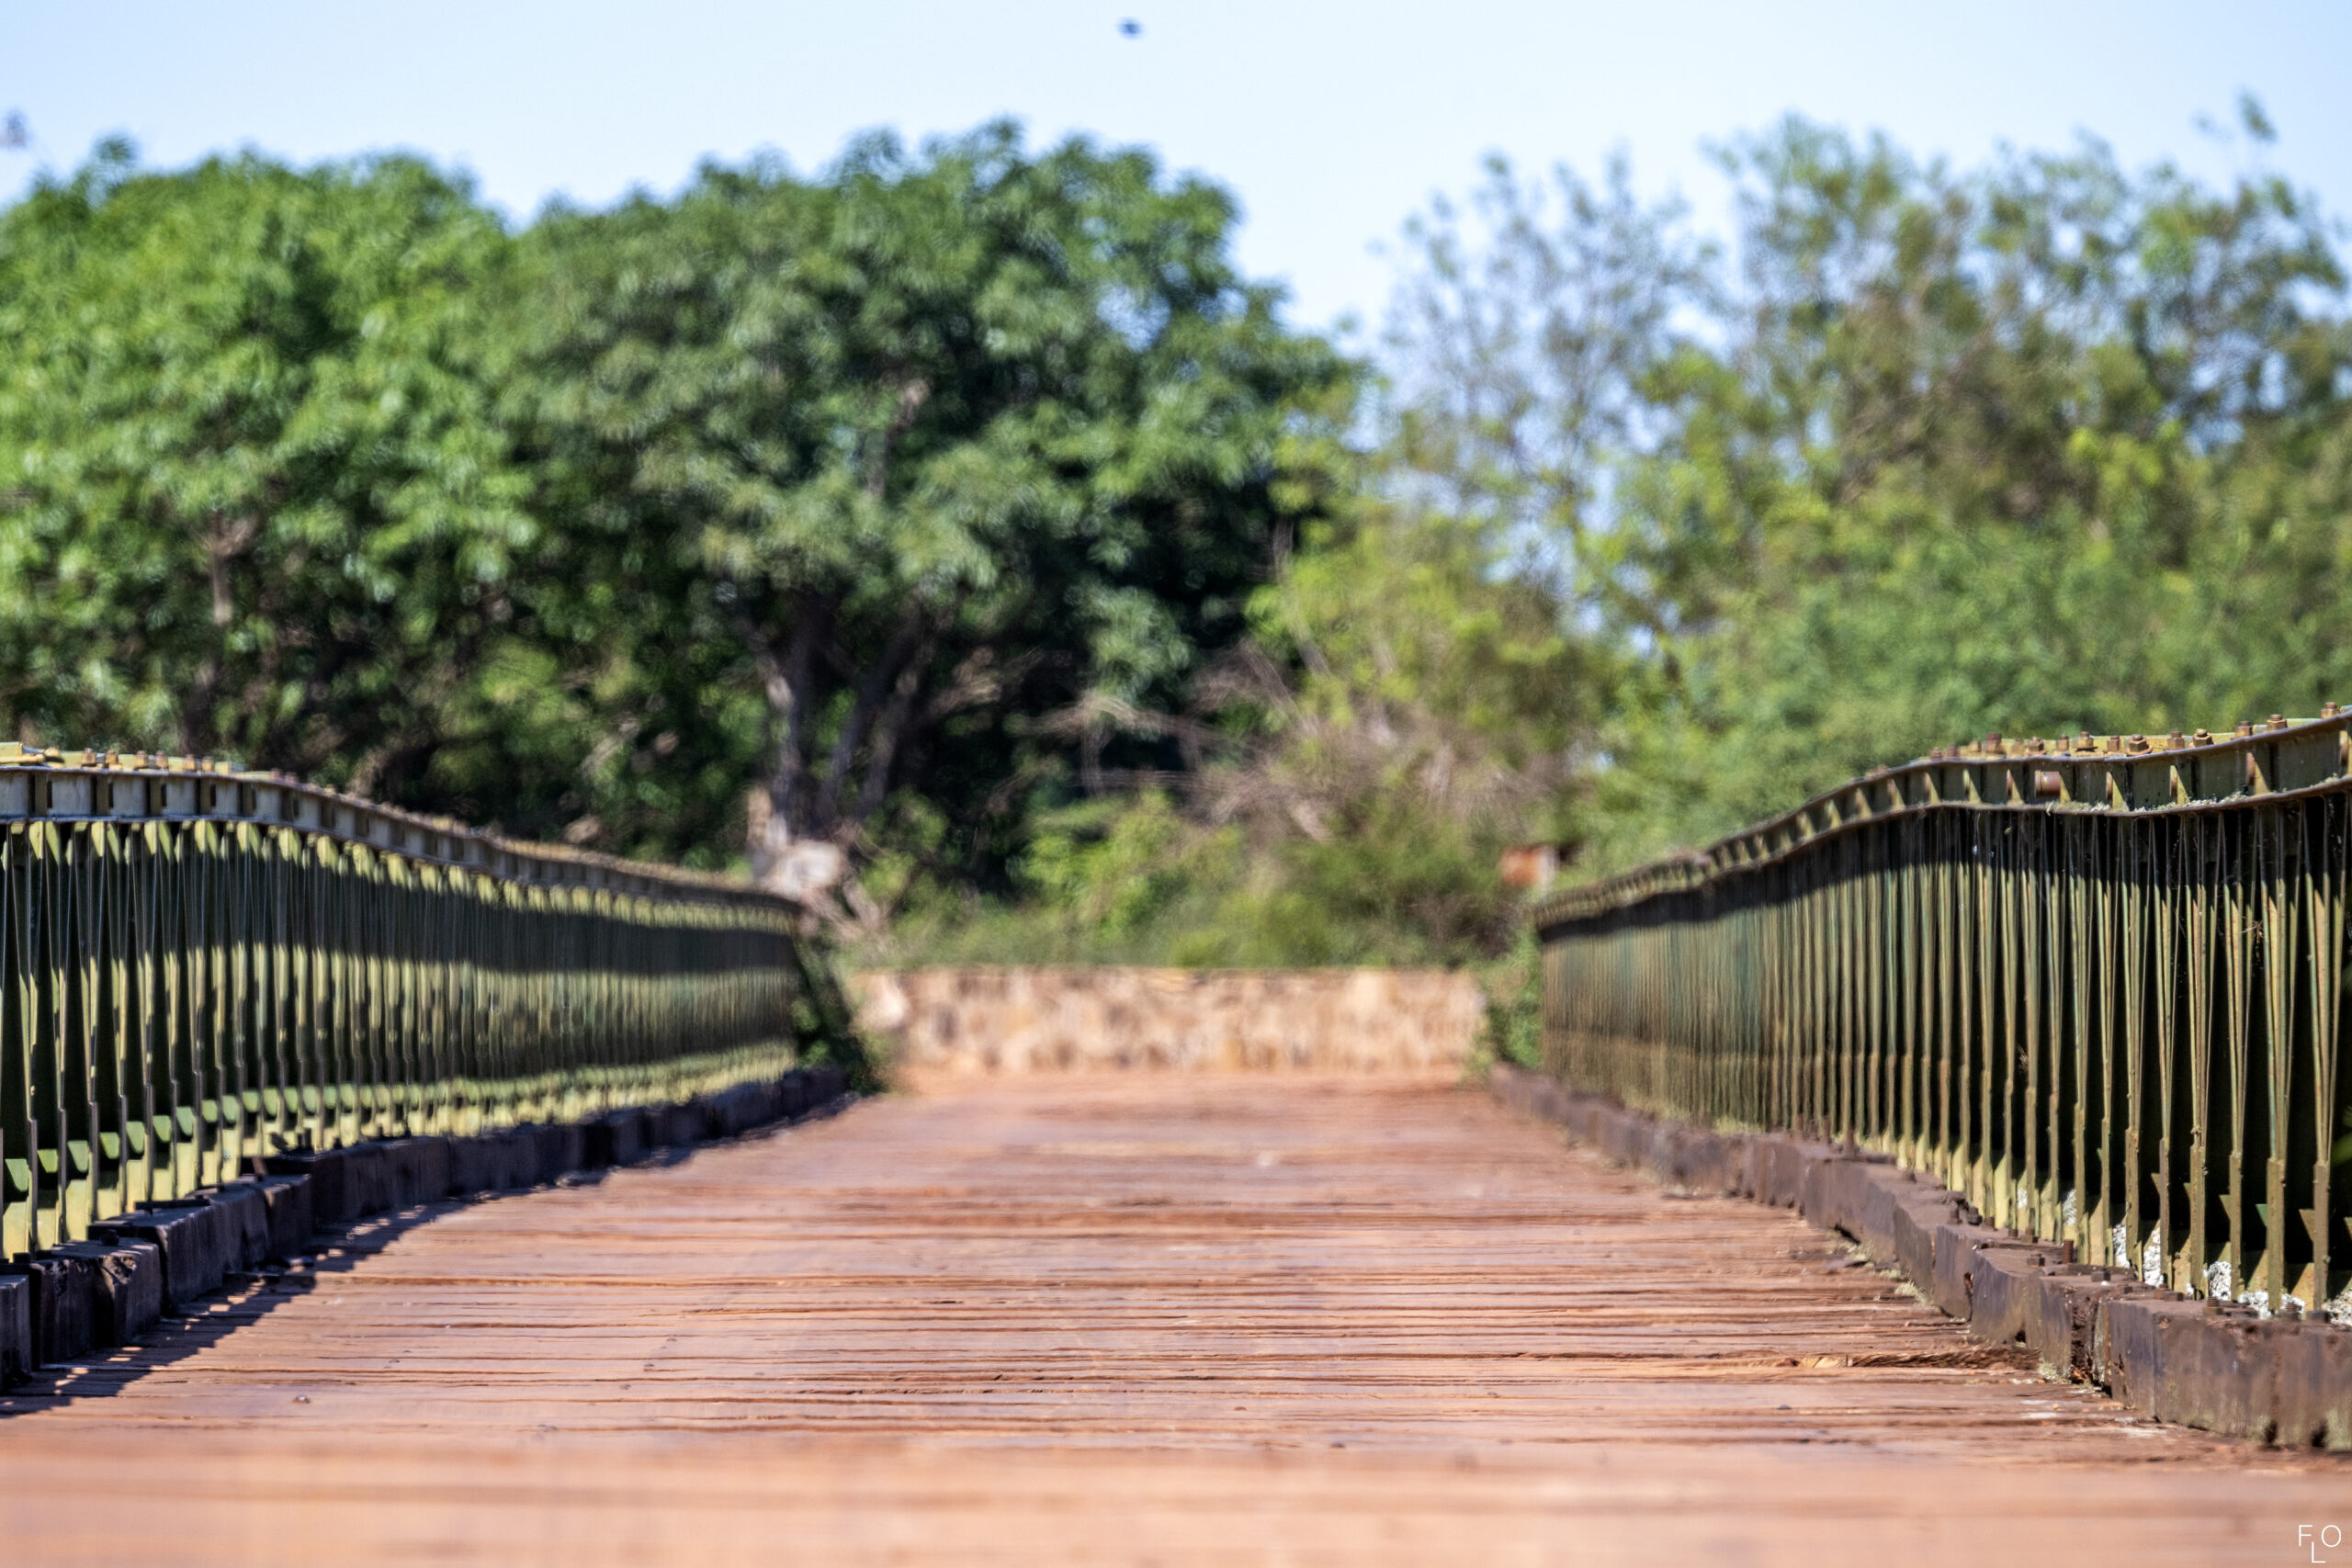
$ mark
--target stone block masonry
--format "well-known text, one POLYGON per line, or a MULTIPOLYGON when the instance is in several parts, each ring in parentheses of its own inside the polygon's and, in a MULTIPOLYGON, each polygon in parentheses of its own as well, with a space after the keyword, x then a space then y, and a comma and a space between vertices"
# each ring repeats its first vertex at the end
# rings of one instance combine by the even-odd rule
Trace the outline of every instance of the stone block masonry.
POLYGON ((1134 967, 968 967, 864 972, 850 981, 863 1032, 886 1045, 892 1066, 989 1074, 1094 1069, 1429 1071, 1457 1067, 1469 1054, 1483 1023, 1485 1000, 1476 981, 1464 973, 1436 970, 1224 971, 1134 967))

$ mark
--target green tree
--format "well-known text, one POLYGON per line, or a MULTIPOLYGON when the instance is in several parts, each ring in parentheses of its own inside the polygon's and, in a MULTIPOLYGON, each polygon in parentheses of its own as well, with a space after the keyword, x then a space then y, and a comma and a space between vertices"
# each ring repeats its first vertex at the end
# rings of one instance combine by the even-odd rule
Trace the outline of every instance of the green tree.
POLYGON ((1543 574, 1515 569, 1506 526, 1363 497, 1312 530, 1280 578, 1251 598, 1251 635, 1204 669, 1192 686, 1190 712, 1167 717, 1197 760, 1184 772, 1122 780, 1143 786, 1040 814, 1019 865, 1022 908, 978 913, 956 897, 916 898, 917 917, 874 951, 876 959, 1148 961, 1220 965, 1479 963, 1509 950, 1517 923, 1517 901, 1497 874, 1501 851, 1527 840, 1556 841, 1577 830, 1586 739, 1607 683, 1543 574))
MULTIPOLYGON (((962 874, 981 875, 1012 846, 1029 796, 1069 774, 1074 739, 1094 767, 1105 737, 1070 714, 1167 710, 1203 656, 1241 635, 1247 597, 1323 496, 1318 455, 1351 372, 1325 344, 1280 325, 1274 291, 1242 279, 1230 262, 1231 198, 1203 181, 1165 181, 1148 156, 1073 141, 1035 155, 1002 124, 910 154, 887 137, 862 141, 823 179, 799 179, 775 164, 706 168, 674 202, 639 197, 605 213, 553 213, 529 235, 533 450, 544 453, 548 504, 575 519, 580 536, 636 549, 667 584, 663 614, 629 628, 649 666, 721 642, 765 707, 760 784, 752 801, 753 866, 771 885, 821 892, 873 850, 893 801, 953 828, 931 848, 962 874)), ((1112 732, 1109 746, 1159 756, 1161 739, 1112 732)))
POLYGON ((209 161, 176 175, 142 175, 115 144, 70 181, 45 183, 0 219, 0 719, 26 739, 225 754, 401 798, 429 771, 447 706, 514 619, 512 588, 540 540, 481 374, 484 292, 503 265, 507 240, 465 187, 409 159, 383 158, 297 173, 253 157, 209 161))
POLYGON ((2067 156, 2007 154, 1973 172, 1917 162, 1891 144, 1792 120, 1724 152, 1740 197, 1739 241, 1718 268, 1673 210, 1598 198, 1563 203, 1558 231, 1532 242, 1506 175, 1484 237, 1440 225, 1400 321, 1416 415, 1468 439, 1404 446, 1434 486, 1463 486, 1510 509, 1559 556, 1577 617, 1614 650, 1619 678, 1594 743, 1593 869, 1709 839, 1871 766, 1991 730, 2027 734, 2184 729, 2284 707, 2307 712, 2347 686, 2344 452, 2352 421, 2352 337, 2331 225, 2284 182, 2257 175, 2215 192, 2165 167, 2130 176, 2095 142, 2067 156), (1658 255, 1697 258, 1659 299, 1590 287, 1589 276, 1669 276, 1658 255), (1507 422, 1462 419, 1471 386, 1530 388, 1507 422), (1593 365, 1606 367, 1603 441, 1565 441, 1556 432, 1589 428, 1593 365), (1557 319, 1578 329, 1502 336, 1486 322, 1557 319), (1524 451, 1562 455, 1532 488, 1524 451), (1527 254, 1600 258, 1572 266, 1528 265, 1527 254), (1430 279, 1469 278, 1453 297, 1430 279))

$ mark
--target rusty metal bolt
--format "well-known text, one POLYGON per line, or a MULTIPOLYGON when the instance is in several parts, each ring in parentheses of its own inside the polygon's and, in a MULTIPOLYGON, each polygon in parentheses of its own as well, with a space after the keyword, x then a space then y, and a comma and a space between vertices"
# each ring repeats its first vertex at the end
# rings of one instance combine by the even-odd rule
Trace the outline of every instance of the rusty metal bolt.
POLYGON ((2251 736, 2254 732, 2254 726, 2251 720, 2240 720, 2235 727, 2234 734, 2240 738, 2251 736))
POLYGON ((2287 722, 2281 715, 2275 713, 2269 716, 2268 728, 2273 730, 2287 728, 2287 722))
POLYGON ((2146 737, 2141 734, 2134 734, 2128 738, 2125 744, 2125 750, 2129 752, 2136 754, 2148 750, 2148 744, 2146 737))

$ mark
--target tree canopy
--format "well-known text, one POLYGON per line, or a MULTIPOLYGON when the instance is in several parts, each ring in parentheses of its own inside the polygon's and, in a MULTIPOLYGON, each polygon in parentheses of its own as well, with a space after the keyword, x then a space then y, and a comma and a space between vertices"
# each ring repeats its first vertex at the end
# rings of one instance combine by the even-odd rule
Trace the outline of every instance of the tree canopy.
MULTIPOLYGON (((2064 155, 2009 154, 1972 172, 1917 161, 1893 145, 1793 119, 1724 151, 1740 197, 1737 243, 1722 253, 1694 235, 1679 209, 1636 202, 1621 172, 1598 190, 1563 170, 1549 193, 1496 167, 1471 220, 1437 213, 1396 324, 1407 447, 1424 479, 1510 520, 1615 671, 1585 814, 1594 870, 1720 834, 1871 767, 1984 733, 2162 732, 2318 704, 2352 689, 2352 332, 2335 227, 2285 182, 2257 172, 2218 192, 2165 166, 2128 175, 2097 142, 2064 155)), ((2247 135, 2269 134, 2250 107, 2247 135)))
POLYGON ((706 169, 677 199, 548 218, 530 236, 533 325, 526 345, 535 431, 580 527, 661 555, 673 577, 639 637, 658 645, 665 628, 726 648, 765 702, 752 849, 756 867, 786 885, 826 884, 910 779, 922 778, 922 813, 963 836, 936 849, 977 874, 1034 788, 1057 780, 1075 741, 1100 765, 1091 712, 1170 708, 1203 658, 1241 633, 1247 596, 1318 502, 1311 434, 1350 373, 1328 346, 1279 325, 1273 290, 1241 278, 1228 259, 1231 199, 1201 181, 1164 182, 1148 156, 1072 142, 1033 159, 1002 126, 910 156, 887 138, 859 142, 821 183, 798 180, 776 165, 706 169))
POLYGON ((115 147, 0 216, 0 725, 28 742, 217 751, 535 836, 749 869, 863 930, 876 955, 1286 963, 1477 961, 1512 951, 1517 909, 1496 860, 1512 843, 1565 845, 1579 875, 1714 837, 1866 768, 1976 734, 2171 730, 2352 696, 2352 325, 2336 225, 2260 163, 2268 122, 2248 107, 2245 175, 2218 189, 2165 166, 2128 172, 2098 142, 1959 168, 1796 118, 1726 146, 1736 228, 1712 235, 1617 164, 1531 181, 1506 164, 1412 222, 1390 330, 1370 365, 1283 324, 1279 292, 1233 263, 1234 201, 1216 185, 1080 139, 1035 151, 1002 124, 913 149, 874 136, 813 175, 768 161, 705 167, 677 193, 505 224, 459 178, 403 157, 292 169, 250 154, 156 174, 115 147))
POLYGON ((501 267, 504 237, 461 186, 409 159, 386 159, 298 173, 253 158, 210 161, 178 175, 139 175, 123 148, 108 147, 70 182, 43 186, 0 220, 0 709, 25 739, 226 754, 399 796, 426 767, 445 711, 494 649, 543 533, 494 412, 495 387, 482 372, 488 291, 501 267))
POLYGON ((755 872, 820 895, 890 838, 963 879, 998 877, 1032 803, 1088 768, 1178 761, 1170 740, 1099 717, 1175 707, 1189 676, 1246 630, 1247 599, 1329 499, 1329 456, 1356 369, 1321 341, 1281 325, 1275 289, 1242 276, 1228 255, 1234 204, 1212 184, 1164 176, 1148 155, 1075 141, 1035 153, 1002 124, 911 152, 877 136, 811 178, 772 162, 704 168, 682 192, 594 212, 555 209, 512 233, 458 180, 399 157, 296 171, 251 155, 153 175, 115 146, 0 218, 0 626, 9 660, 0 717, 27 740, 220 753, 579 843, 724 862, 749 847, 755 872))

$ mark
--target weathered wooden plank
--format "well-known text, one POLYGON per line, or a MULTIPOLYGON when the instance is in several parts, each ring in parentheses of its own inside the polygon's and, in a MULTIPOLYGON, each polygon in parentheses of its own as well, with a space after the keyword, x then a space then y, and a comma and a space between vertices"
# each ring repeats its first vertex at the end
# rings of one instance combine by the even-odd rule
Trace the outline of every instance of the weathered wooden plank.
POLYGON ((1794 1219, 1729 1200, 1677 1199, 1471 1094, 1432 1079, 1109 1075, 935 1081, 825 1122, 607 1179, 363 1229, 300 1291, 246 1294, 181 1332, 1 1402, 0 1466, 15 1499, 9 1541, 55 1555, 207 1560, 435 1553, 447 1558, 1174 1562, 1686 1561, 1739 1550, 1757 1562, 1962 1558, 2075 1541, 2153 1561, 2283 1561, 2298 1520, 2341 1516, 2346 1468, 2155 1427, 1990 1350, 1794 1219))

